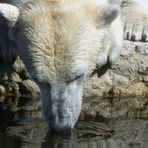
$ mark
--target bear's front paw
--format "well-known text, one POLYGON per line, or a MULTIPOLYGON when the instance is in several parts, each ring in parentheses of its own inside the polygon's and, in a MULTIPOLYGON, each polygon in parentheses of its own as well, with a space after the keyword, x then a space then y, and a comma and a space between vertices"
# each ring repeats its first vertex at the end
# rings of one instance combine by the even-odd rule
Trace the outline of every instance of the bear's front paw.
POLYGON ((136 41, 140 41, 147 42, 148 40, 148 21, 146 20, 135 19, 131 20, 127 20, 125 23, 124 28, 124 38, 125 40, 136 41))

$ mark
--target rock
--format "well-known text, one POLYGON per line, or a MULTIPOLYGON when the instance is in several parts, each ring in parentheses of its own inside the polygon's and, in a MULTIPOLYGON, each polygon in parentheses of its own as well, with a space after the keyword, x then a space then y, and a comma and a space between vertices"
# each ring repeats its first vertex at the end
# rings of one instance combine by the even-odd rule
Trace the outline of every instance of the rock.
POLYGON ((0 85, 0 95, 5 95, 6 93, 5 87, 2 85, 0 85))
POLYGON ((18 57, 12 66, 13 67, 13 71, 15 71, 18 75, 19 73, 19 75, 22 80, 29 79, 31 78, 27 71, 25 66, 21 59, 18 57))
POLYGON ((11 80, 15 82, 21 82, 23 80, 21 80, 19 75, 15 72, 12 72, 10 77, 10 81, 11 80))
POLYGON ((119 97, 122 93, 123 96, 128 96, 126 95, 131 96, 146 96, 148 93, 148 88, 144 83, 140 82, 136 83, 134 83, 134 84, 129 86, 129 87, 124 89, 120 88, 118 88, 118 87, 114 89, 114 91, 117 97, 119 94, 119 97))
POLYGON ((91 97, 100 97, 113 96, 111 97, 118 96, 135 96, 139 95, 143 96, 144 95, 148 95, 148 43, 136 42, 125 41, 124 44, 121 56, 118 60, 111 68, 111 69, 106 72, 101 78, 97 77, 97 73, 85 83, 84 88, 84 98, 91 97))
POLYGON ((35 97, 36 98, 37 96, 37 99, 40 95, 40 91, 38 85, 33 81, 28 79, 26 80, 25 80, 20 83, 19 82, 20 92, 21 94, 26 96, 35 97))
POLYGON ((6 91, 6 95, 9 96, 14 96, 18 97, 20 95, 19 91, 19 87, 18 83, 17 83, 13 81, 5 81, 4 84, 6 91))

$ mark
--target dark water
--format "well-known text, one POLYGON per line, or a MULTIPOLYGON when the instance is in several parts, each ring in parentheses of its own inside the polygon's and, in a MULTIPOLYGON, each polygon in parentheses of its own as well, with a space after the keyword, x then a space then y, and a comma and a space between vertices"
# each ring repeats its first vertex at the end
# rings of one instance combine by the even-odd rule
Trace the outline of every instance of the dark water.
MULTIPOLYGON (((96 109, 96 104, 94 100, 91 102, 84 103, 84 107, 82 111, 83 112, 74 130, 67 132, 57 134, 49 133, 48 128, 45 121, 41 118, 41 114, 38 110, 33 112, 25 111, 24 110, 19 112, 11 113, 10 109, 4 110, 0 106, 0 148, 148 148, 148 115, 146 110, 139 113, 139 106, 133 109, 129 108, 125 114, 125 108, 129 106, 124 107, 123 112, 120 105, 118 105, 122 103, 117 103, 118 108, 116 112, 116 106, 108 106, 108 107, 104 106, 105 110, 98 111, 94 117, 94 110, 96 109), (89 107, 91 105, 91 111, 93 110, 92 114, 85 111, 85 109, 89 107), (110 110, 108 109, 113 110, 112 111, 109 117, 109 113, 105 114, 106 110, 110 110), (13 116, 16 120, 16 117, 20 119, 20 116, 24 118, 16 122, 13 118, 13 116), (34 118, 30 118, 29 115, 34 116, 34 118), (87 103, 89 104, 87 107, 87 103), (95 109, 93 107, 94 104, 95 109)), ((147 108, 147 104, 143 107, 147 108)), ((104 102, 108 101, 104 99, 104 102)))
POLYGON ((123 119, 118 119, 110 121, 109 125, 106 125, 97 121, 95 123, 94 119, 91 121, 79 121, 74 130, 70 132, 57 134, 49 133, 48 130, 46 123, 43 121, 32 121, 32 123, 29 123, 19 124, 7 127, 1 127, 0 138, 0 148, 148 148, 148 122, 147 120, 139 119, 131 119, 127 120, 123 119))
POLYGON ((57 134, 51 133, 48 132, 47 124, 43 121, 35 121, 35 120, 30 123, 27 121, 29 123, 17 124, 12 126, 6 127, 1 127, 0 140, 0 148, 81 148, 90 147, 97 148, 97 145, 100 145, 102 140, 105 141, 109 141, 106 139, 108 139, 113 135, 113 131, 109 127, 102 123, 99 123, 92 121, 87 122, 83 121, 78 122, 75 129, 69 132, 65 132, 57 134))

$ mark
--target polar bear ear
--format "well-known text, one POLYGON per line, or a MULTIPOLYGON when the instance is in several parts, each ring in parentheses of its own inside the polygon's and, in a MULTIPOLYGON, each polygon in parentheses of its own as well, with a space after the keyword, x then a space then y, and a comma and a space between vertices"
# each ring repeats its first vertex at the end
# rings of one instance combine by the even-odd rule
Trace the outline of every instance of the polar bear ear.
POLYGON ((17 20, 20 12, 18 7, 8 4, 2 3, 0 5, 0 16, 4 18, 8 24, 10 26, 8 27, 13 27, 17 20))
POLYGON ((120 7, 116 5, 110 4, 107 6, 102 7, 104 6, 97 6, 95 9, 95 15, 93 12, 93 17, 96 23, 96 26, 99 27, 103 26, 108 25, 114 21, 116 19, 120 12, 120 7))
POLYGON ((109 2, 109 3, 118 5, 119 6, 122 4, 123 0, 108 0, 109 2))
POLYGON ((101 24, 103 25, 107 25, 111 23, 116 19, 119 14, 120 10, 118 6, 114 5, 111 5, 102 9, 102 13, 97 15, 99 15, 99 18, 98 18, 101 24))

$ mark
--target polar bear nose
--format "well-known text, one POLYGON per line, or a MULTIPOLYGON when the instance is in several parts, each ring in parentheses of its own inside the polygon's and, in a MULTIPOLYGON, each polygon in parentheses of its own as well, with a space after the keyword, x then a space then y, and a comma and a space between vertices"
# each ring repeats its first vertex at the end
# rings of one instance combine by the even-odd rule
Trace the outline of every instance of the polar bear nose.
POLYGON ((69 83, 65 83, 57 82, 56 84, 46 85, 44 85, 46 84, 40 85, 40 87, 42 91, 42 97, 43 109, 45 117, 49 127, 49 130, 56 132, 65 131, 69 130, 73 128, 79 116, 81 109, 81 102, 82 104, 81 97, 81 86, 79 82, 76 82, 80 79, 79 78, 69 83))

